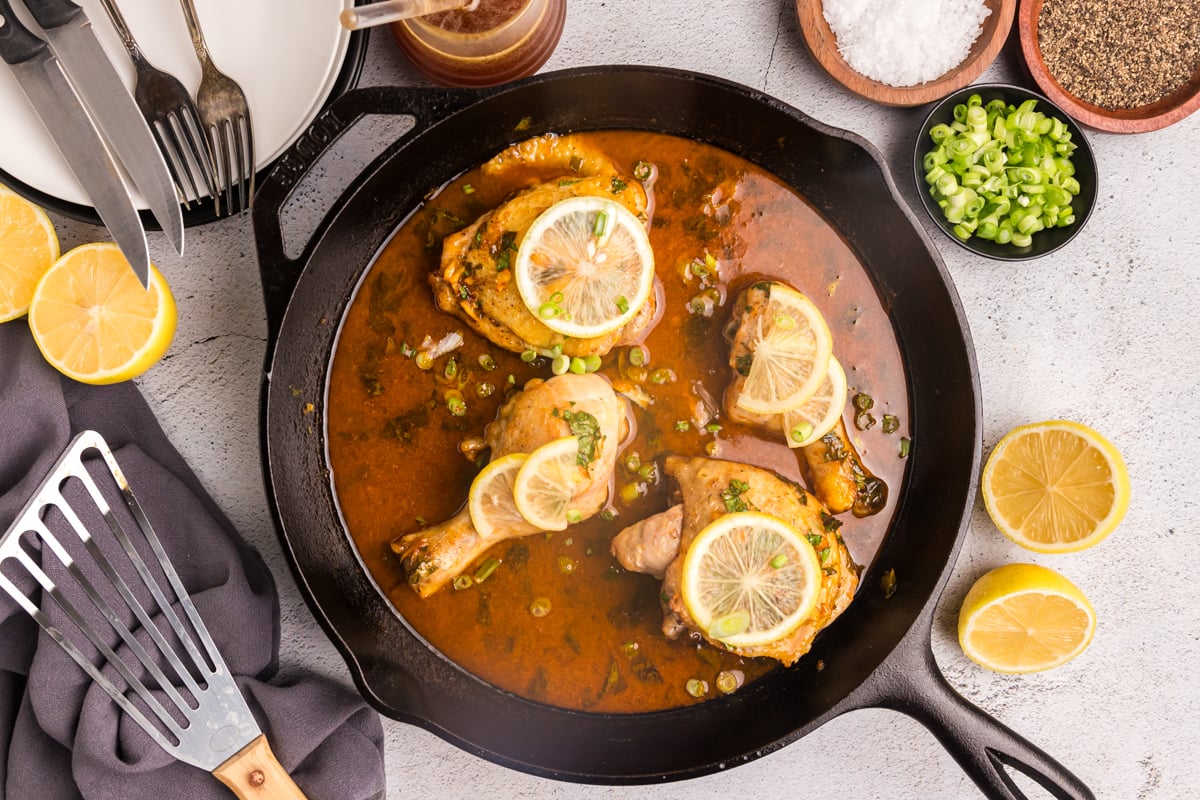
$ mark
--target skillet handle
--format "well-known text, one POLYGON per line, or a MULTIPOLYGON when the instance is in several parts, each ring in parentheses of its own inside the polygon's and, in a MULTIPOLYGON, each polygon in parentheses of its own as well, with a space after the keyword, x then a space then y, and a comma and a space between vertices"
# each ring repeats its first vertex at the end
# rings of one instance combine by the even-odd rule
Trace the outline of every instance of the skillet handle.
POLYGON ((254 232, 268 323, 268 354, 272 351, 286 309, 303 268, 324 232, 346 202, 377 168, 408 142, 447 116, 480 98, 480 91, 399 87, 372 87, 349 91, 332 102, 286 152, 279 157, 270 172, 258 185, 252 211, 254 232), (371 115, 412 116, 414 126, 401 135, 352 181, 315 230, 310 233, 297 257, 289 258, 284 246, 280 213, 297 186, 335 144, 364 117, 371 115))
POLYGON ((863 688, 873 695, 860 704, 893 709, 908 715, 928 728, 990 800, 1028 800, 1005 768, 1019 770, 1059 800, 1095 800, 1095 795, 1079 778, 1043 751, 962 697, 946 680, 937 666, 930 644, 930 628, 928 616, 932 609, 932 603, 924 624, 914 625, 892 656, 863 688))

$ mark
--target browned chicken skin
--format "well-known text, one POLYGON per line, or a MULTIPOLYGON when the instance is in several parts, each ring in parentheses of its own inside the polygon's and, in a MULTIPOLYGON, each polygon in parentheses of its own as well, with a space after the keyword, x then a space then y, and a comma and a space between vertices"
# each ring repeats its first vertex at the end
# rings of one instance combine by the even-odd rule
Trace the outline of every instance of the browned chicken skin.
MULTIPOLYGON (((751 508, 779 518, 810 538, 821 562, 823 574, 816 610, 793 632, 779 641, 761 646, 728 649, 745 657, 769 657, 790 665, 808 651, 816 634, 832 622, 850 603, 858 583, 858 571, 837 531, 839 525, 817 498, 800 487, 767 470, 746 464, 702 458, 669 457, 664 471, 678 483, 683 503, 622 531, 613 539, 612 553, 627 570, 657 574, 656 566, 670 553, 671 541, 678 545, 665 571, 662 592, 664 604, 663 632, 672 639, 687 629, 707 638, 690 617, 679 591, 683 560, 693 540, 709 524, 730 512, 725 495, 734 480, 749 486, 739 497, 751 508)), ((727 647, 726 643, 710 640, 719 647, 727 647)))
MULTIPOLYGON (((528 453, 547 443, 572 434, 562 411, 585 412, 596 418, 600 434, 596 443, 595 457, 586 469, 590 482, 572 504, 584 520, 597 513, 607 500, 609 482, 627 423, 625 401, 618 397, 607 380, 597 375, 568 373, 545 381, 533 380, 504 404, 496 420, 486 427, 485 438, 495 459, 511 453, 528 453)), ((473 525, 468 508, 464 506, 455 516, 440 524, 403 536, 392 543, 392 549, 400 555, 412 588, 422 597, 428 597, 459 575, 477 558, 497 542, 537 532, 537 528, 528 524, 494 532, 488 539, 480 536, 473 525)))
POLYGON ((614 200, 645 220, 647 197, 641 185, 621 174, 615 164, 602 154, 579 143, 574 137, 548 134, 510 147, 482 166, 485 174, 500 176, 511 170, 533 168, 544 180, 525 187, 500 206, 444 240, 440 269, 429 276, 439 309, 455 315, 498 346, 514 352, 534 349, 544 353, 559 345, 566 356, 606 355, 614 346, 636 342, 656 317, 657 302, 654 295, 626 325, 611 333, 591 339, 574 339, 552 331, 527 309, 520 296, 511 268, 526 231, 540 214, 559 201, 578 196, 596 196, 614 200))

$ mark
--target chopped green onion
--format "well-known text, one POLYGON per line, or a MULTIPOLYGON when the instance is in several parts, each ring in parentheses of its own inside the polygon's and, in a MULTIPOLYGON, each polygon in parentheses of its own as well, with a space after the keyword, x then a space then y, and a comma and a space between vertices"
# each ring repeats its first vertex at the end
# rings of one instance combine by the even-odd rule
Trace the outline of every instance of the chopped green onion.
POLYGON ((452 585, 455 590, 464 590, 470 588, 474 583, 473 579, 467 575, 459 575, 453 580, 452 585))
POLYGON ((651 373, 649 377, 650 381, 655 384, 660 385, 672 382, 676 379, 675 373, 671 370, 666 368, 661 368, 651 373))
POLYGON ((575 374, 583 374, 588 371, 584 359, 577 357, 572 357, 570 360, 569 371, 575 374))
POLYGON ((685 419, 675 420, 675 429, 681 433, 686 433, 691 430, 692 424, 685 419))
POLYGON ((739 671, 732 671, 726 670, 719 673, 716 679, 716 686, 718 690, 724 694, 731 694, 739 689, 744 678, 744 674, 739 671))
POLYGON ((486 560, 473 575, 473 579, 475 583, 481 583, 490 578, 500 565, 500 561, 493 557, 486 560))
POLYGON ((801 422, 791 429, 790 436, 795 443, 801 443, 807 440, 812 434, 814 430, 814 426, 810 423, 806 422, 801 422))
POLYGON ((1036 100, 1027 100, 1016 108, 997 99, 983 105, 969 101, 954 108, 954 124, 933 126, 928 133, 935 146, 921 160, 931 194, 955 236, 964 241, 977 237, 1003 244, 1028 246, 1037 231, 1074 224, 1075 215, 1061 211, 1080 190, 1070 158, 1076 147, 1067 124, 1036 111, 1036 100))
POLYGON ((529 609, 531 615, 537 618, 541 618, 545 617, 551 612, 552 608, 551 601, 545 597, 534 600, 529 609))
POLYGON ((625 457, 623 464, 626 470, 631 473, 636 473, 641 465, 640 455, 636 452, 632 452, 625 457))
POLYGON ((567 509, 565 513, 566 520, 570 523, 578 523, 582 521, 582 515, 580 511, 576 509, 567 509))
POLYGON ((598 371, 602 365, 602 360, 600 356, 595 354, 591 354, 583 358, 586 371, 590 373, 593 373, 598 371))
POLYGON ((627 299, 622 295, 615 298, 615 303, 619 311, 623 314, 627 313, 630 307, 627 299))
POLYGON ((708 433, 715 434, 722 430, 722 425, 716 422, 712 422, 705 425, 705 429, 708 433))
POLYGON ((455 416, 465 416, 467 409, 464 399, 460 396, 456 394, 450 394, 447 399, 447 407, 451 414, 455 416))
POLYGON ((900 458, 907 458, 911 451, 911 440, 907 437, 902 437, 900 440, 899 455, 900 458))
POLYGON ((894 415, 886 414, 883 416, 882 429, 884 433, 889 434, 895 433, 899 428, 900 423, 898 417, 894 415))
POLYGON ((603 521, 611 521, 615 519, 618 515, 616 511, 610 508, 606 508, 601 511, 599 515, 603 521))
POLYGON ((478 361, 482 368, 488 371, 492 371, 496 369, 497 365, 494 357, 489 354, 485 353, 479 356, 478 361))
POLYGON ((602 238, 606 232, 608 227, 608 217, 607 212, 597 211, 593 231, 593 235, 597 238, 602 238))
POLYGON ((418 367, 423 370, 428 370, 432 368, 433 362, 432 356, 426 351, 422 350, 415 355, 415 362, 418 367))
POLYGON ((568 556, 563 555, 558 557, 557 561, 559 570, 562 574, 571 574, 575 572, 577 567, 577 562, 576 562, 568 556))
POLYGON ((685 688, 688 694, 694 698, 701 699, 707 695, 708 691, 708 683, 698 678, 691 678, 686 683, 685 688))
POLYGON ((656 483, 658 479, 657 465, 653 460, 644 464, 638 469, 637 474, 643 480, 652 483, 656 483))
POLYGON ((571 358, 564 355, 558 355, 553 358, 551 367, 553 374, 558 375, 564 374, 569 370, 571 363, 571 358))
POLYGON ((463 193, 469 195, 475 193, 475 188, 470 184, 463 184, 462 189, 463 193))
POLYGON ((874 406, 874 401, 871 396, 860 392, 855 395, 853 399, 853 404, 856 409, 860 411, 866 411, 870 409, 874 406))
POLYGON ((495 385, 489 382, 481 382, 477 388, 477 394, 482 398, 491 396, 495 391, 495 385))
POLYGON ((786 555, 782 553, 778 553, 769 561, 769 565, 774 569, 779 569, 786 565, 788 559, 786 555))
POLYGON ((623 502, 627 504, 631 504, 647 493, 647 488, 645 483, 631 482, 624 485, 620 491, 620 496, 623 502))
POLYGON ((558 305, 552 302, 545 302, 539 308, 538 313, 541 318, 546 319, 551 319, 559 317, 563 314, 563 309, 558 305))
POLYGON ((649 359, 645 348, 639 345, 635 345, 629 349, 629 363, 636 367, 644 366, 649 359))
POLYGON ((632 174, 635 179, 642 182, 649 180, 653 173, 653 167, 649 162, 643 161, 639 161, 634 164, 632 174))
POLYGON ((790 330, 796 327, 796 321, 791 315, 781 314, 775 317, 775 325, 782 330, 790 330))
POLYGON ((536 351, 532 349, 527 349, 521 352, 520 356, 521 362, 530 363, 537 359, 538 355, 536 351))
POLYGON ((732 612, 713 621, 707 632, 710 638, 720 640, 742 633, 748 629, 750 624, 750 617, 747 611, 738 611, 732 612))

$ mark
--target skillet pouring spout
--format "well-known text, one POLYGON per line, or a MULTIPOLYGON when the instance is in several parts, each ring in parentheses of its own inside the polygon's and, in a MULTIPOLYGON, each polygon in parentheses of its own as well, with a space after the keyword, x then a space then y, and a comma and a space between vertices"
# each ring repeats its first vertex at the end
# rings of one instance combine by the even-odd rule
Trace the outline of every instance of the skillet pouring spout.
POLYGON ((252 215, 270 331, 261 407, 266 486, 285 552, 316 619, 341 651, 362 694, 382 713, 424 727, 468 751, 512 768, 561 780, 610 784, 649 783, 700 776, 741 764, 791 744, 839 713, 868 706, 898 709, 926 723, 990 798, 1021 798, 1003 767, 1025 771, 1060 798, 1091 798, 1091 793, 1063 767, 957 696, 937 672, 928 646, 933 609, 956 559, 976 493, 981 451, 979 378, 966 321, 944 264, 903 201, 877 150, 857 135, 828 127, 762 92, 705 75, 649 67, 593 67, 546 74, 499 88, 469 91, 376 87, 346 93, 321 115, 260 184, 252 215), (805 199, 855 253, 890 320, 905 370, 913 442, 892 524, 851 605, 794 667, 774 670, 731 695, 692 706, 648 713, 612 714, 572 711, 527 700, 468 674, 428 644, 395 610, 350 538, 330 472, 326 402, 341 321, 383 246, 430 193, 518 140, 543 134, 615 129, 653 131, 720 147, 766 170, 805 199), (406 116, 414 120, 345 190, 293 257, 284 252, 279 213, 297 186, 344 134, 371 115, 406 116), (888 569, 900 577, 886 597, 878 577, 888 569))

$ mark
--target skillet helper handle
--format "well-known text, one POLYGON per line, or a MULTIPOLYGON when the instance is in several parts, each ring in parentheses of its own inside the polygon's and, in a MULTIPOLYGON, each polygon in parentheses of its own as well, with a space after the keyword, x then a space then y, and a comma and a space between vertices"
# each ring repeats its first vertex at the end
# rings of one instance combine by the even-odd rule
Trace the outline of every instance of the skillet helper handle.
POLYGON ((990 800, 1029 800, 1007 773, 1006 768, 1018 770, 1036 782, 1058 800, 1095 800, 1095 795, 1079 778, 1043 751, 962 697, 946 680, 937 666, 926 633, 923 644, 913 644, 917 640, 910 636, 902 646, 918 647, 924 652, 911 655, 924 661, 923 667, 896 669, 885 679, 890 685, 876 705, 899 711, 915 719, 929 729, 990 800))
POLYGON ((264 734, 260 735, 213 771, 213 775, 233 791, 240 800, 307 800, 305 796, 276 758, 264 734))
POLYGON ((41 55, 47 48, 46 43, 25 27, 16 16, 9 0, 0 0, 0 58, 10 65, 21 64, 41 55))
POLYGON ((53 29, 69 23, 84 14, 83 8, 70 0, 25 0, 26 7, 37 22, 44 29, 53 29))
POLYGON ((413 127, 401 135, 378 156, 342 194, 346 199, 389 157, 412 139, 451 113, 460 109, 482 96, 478 91, 442 89, 419 89, 403 87, 371 87, 350 91, 337 98, 317 117, 304 134, 280 157, 270 172, 257 188, 253 210, 253 224, 267 315, 269 348, 279 331, 286 308, 304 265, 325 229, 341 208, 336 204, 306 240, 297 258, 288 257, 283 240, 280 213, 292 193, 330 148, 362 118, 371 115, 410 116, 414 121, 413 127))

